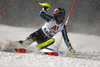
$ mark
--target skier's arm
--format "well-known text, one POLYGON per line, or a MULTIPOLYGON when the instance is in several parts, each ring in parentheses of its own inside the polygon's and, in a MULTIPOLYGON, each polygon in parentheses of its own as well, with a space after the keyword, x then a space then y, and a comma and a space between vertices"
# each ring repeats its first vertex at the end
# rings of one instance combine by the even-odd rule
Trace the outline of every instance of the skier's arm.
POLYGON ((67 33, 66 27, 65 25, 62 31, 62 34, 64 39, 64 43, 65 42, 67 47, 68 47, 69 52, 71 56, 75 56, 75 51, 71 45, 71 44, 68 38, 67 33))
POLYGON ((65 43, 69 42, 69 40, 67 34, 67 30, 65 25, 62 30, 62 33, 64 40, 65 43))
POLYGON ((48 11, 44 8, 46 7, 42 8, 42 10, 40 12, 40 16, 45 20, 48 22, 50 22, 51 21, 53 17, 49 15, 45 14, 46 11, 48 11))
POLYGON ((67 32, 66 26, 64 26, 62 30, 62 32, 63 38, 65 43, 68 48, 72 45, 71 44, 68 37, 67 32))

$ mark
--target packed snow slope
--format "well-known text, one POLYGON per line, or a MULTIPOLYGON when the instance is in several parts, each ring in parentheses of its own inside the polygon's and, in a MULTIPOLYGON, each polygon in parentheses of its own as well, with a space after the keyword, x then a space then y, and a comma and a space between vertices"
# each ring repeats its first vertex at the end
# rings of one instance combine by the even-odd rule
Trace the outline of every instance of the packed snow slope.
MULTIPOLYGON (((77 58, 76 56, 76 58, 68 57, 63 57, 59 56, 59 57, 43 55, 39 54, 32 53, 22 54, 14 53, 4 52, 0 51, 0 66, 3 67, 40 67, 38 66, 43 67, 48 67, 46 66, 51 67, 100 67, 100 36, 90 35, 83 34, 71 33, 68 32, 68 35, 72 44, 72 45, 76 51, 77 58)), ((36 30, 37 29, 28 28, 14 27, 2 25, 0 25, 0 43, 5 43, 8 41, 14 41, 23 40, 30 34, 36 30)), ((68 52, 67 48, 64 43, 62 39, 62 41, 60 41, 61 35, 61 33, 59 33, 55 36, 54 37, 56 41, 56 42, 50 47, 56 49, 57 45, 61 44, 60 45, 60 46, 59 50, 68 52)), ((1 47, 1 44, 0 45, 1 47)))

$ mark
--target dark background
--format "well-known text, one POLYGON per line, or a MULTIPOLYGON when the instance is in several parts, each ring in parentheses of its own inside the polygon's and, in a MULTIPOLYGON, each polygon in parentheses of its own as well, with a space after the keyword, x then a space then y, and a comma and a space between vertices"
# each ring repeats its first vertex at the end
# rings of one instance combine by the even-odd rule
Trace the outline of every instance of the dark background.
MULTIPOLYGON (((29 27, 34 28, 34 27, 38 28, 42 26, 45 22, 39 15, 40 9, 41 11, 42 6, 41 6, 37 3, 32 0, 0 0, 0 8, 2 13, 3 23, 5 25, 15 26, 20 27, 29 27)), ((99 35, 100 37, 100 0, 77 0, 76 4, 75 5, 72 13, 68 24, 67 27, 68 32, 79 33, 83 33, 88 34, 99 35)), ((53 14, 53 10, 57 7, 61 7, 65 9, 66 11, 66 20, 71 8, 74 1, 75 0, 36 0, 43 3, 44 2, 50 3, 52 8, 46 13, 51 15, 53 14)))

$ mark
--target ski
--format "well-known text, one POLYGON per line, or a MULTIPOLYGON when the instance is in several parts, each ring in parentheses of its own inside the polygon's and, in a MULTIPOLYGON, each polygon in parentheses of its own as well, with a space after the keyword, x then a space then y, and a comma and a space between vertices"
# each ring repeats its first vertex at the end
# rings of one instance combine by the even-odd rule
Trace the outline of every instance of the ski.
MULTIPOLYGON (((10 47, 8 51, 7 49, 5 52, 9 52, 18 53, 30 53, 35 52, 35 48, 33 47, 37 47, 35 45, 33 46, 29 45, 31 46, 26 46, 14 47, 10 47)), ((65 56, 66 55, 73 56, 71 53, 67 52, 68 53, 64 52, 50 48, 46 48, 39 50, 38 54, 39 53, 42 53, 46 55, 53 56, 65 56)))
MULTIPOLYGON (((55 53, 54 49, 52 49, 54 52, 38 52, 44 54, 51 56, 58 56, 60 54, 56 52, 55 53)), ((18 53, 26 53, 26 49, 22 48, 18 48, 14 50, 18 53)), ((50 48, 46 48, 49 49, 51 50, 50 48)))
POLYGON ((63 54, 63 52, 56 50, 49 48, 44 48, 52 51, 62 54, 63 54))

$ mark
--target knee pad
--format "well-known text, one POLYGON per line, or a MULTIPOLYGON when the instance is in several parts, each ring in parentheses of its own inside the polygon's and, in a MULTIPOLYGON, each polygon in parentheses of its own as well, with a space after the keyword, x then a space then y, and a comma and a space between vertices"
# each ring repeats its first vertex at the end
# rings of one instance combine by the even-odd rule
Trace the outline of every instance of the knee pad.
POLYGON ((55 42, 55 39, 52 38, 43 43, 37 45, 37 47, 41 49, 45 48, 49 46, 55 42))

